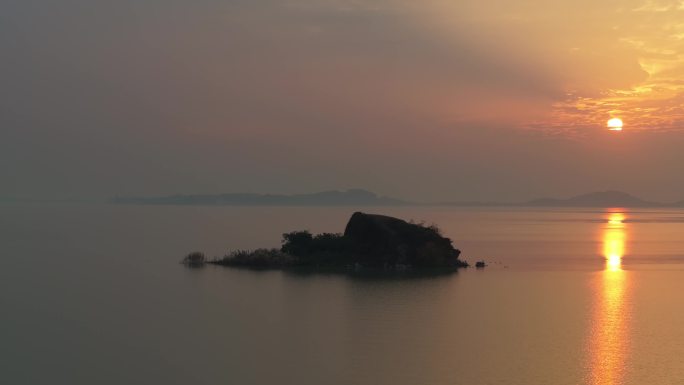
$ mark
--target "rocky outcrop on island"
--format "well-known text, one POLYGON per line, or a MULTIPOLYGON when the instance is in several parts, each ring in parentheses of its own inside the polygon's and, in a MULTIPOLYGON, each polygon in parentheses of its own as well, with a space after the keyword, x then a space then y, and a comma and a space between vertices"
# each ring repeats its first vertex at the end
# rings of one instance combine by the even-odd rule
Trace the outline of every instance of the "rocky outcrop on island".
POLYGON ((450 239, 442 236, 437 226, 426 226, 409 222, 393 217, 356 212, 351 217, 345 229, 344 237, 348 239, 353 252, 362 263, 372 266, 394 266, 431 267, 459 266, 464 263, 459 260, 460 250, 454 248, 450 239))
POLYGON ((278 249, 260 249, 252 251, 234 251, 219 259, 207 262, 219 265, 255 268, 281 268, 302 267, 354 269, 365 268, 389 270, 422 269, 455 269, 469 265, 465 262, 459 259, 460 251, 453 247, 451 240, 441 235, 438 227, 408 222, 394 217, 355 212, 347 223, 344 234, 323 233, 314 235, 307 231, 297 231, 283 234, 282 247, 278 249))

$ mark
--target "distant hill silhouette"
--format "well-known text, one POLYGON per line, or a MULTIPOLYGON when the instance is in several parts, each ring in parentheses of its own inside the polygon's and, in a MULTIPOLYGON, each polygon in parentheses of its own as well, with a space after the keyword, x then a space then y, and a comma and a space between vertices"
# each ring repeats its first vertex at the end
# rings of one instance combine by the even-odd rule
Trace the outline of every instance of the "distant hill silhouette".
POLYGON ((560 198, 541 198, 523 202, 479 202, 475 201, 447 202, 438 203, 435 205, 472 207, 572 207, 684 207, 684 200, 672 203, 667 203, 647 201, 624 192, 612 190, 595 192, 580 195, 564 199, 560 198))
POLYGON ((666 203, 647 201, 624 192, 611 190, 584 194, 564 199, 558 198, 544 198, 536 199, 525 202, 480 202, 476 201, 462 202, 416 203, 378 195, 372 192, 361 189, 352 189, 344 191, 338 191, 334 190, 315 193, 287 195, 280 194, 232 193, 221 194, 187 195, 182 194, 157 197, 116 197, 109 201, 118 204, 159 205, 211 205, 244 206, 398 206, 419 205, 442 206, 482 207, 657 207, 684 207, 684 200, 672 203, 666 203))
POLYGON ((111 203, 124 204, 163 205, 223 205, 246 206, 375 206, 407 205, 412 203, 392 198, 379 196, 372 192, 360 189, 351 189, 344 191, 329 191, 307 194, 284 195, 276 194, 233 193, 210 195, 175 195, 159 197, 117 197, 112 199, 111 203))
POLYGON ((653 207, 666 206, 666 204, 647 201, 626 193, 618 191, 604 191, 602 192, 596 192, 580 195, 566 199, 544 198, 534 200, 521 204, 524 206, 537 206, 560 207, 626 207, 653 207))

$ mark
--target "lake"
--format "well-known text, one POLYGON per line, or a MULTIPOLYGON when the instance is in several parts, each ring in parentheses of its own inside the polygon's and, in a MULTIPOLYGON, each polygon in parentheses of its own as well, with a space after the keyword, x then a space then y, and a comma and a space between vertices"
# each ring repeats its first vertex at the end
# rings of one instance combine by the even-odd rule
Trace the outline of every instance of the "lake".
POLYGON ((100 204, 4 204, 0 206, 0 238, 3 254, 0 276, 0 384, 375 384, 684 384, 684 210, 662 209, 559 209, 412 207, 361 208, 366 211, 437 224, 471 263, 484 258, 490 265, 484 270, 470 269, 440 276, 353 276, 241 270, 212 266, 190 270, 178 263, 187 252, 199 250, 216 257, 231 249, 278 247, 282 232, 303 229, 319 232, 342 232, 353 207, 207 207, 123 206, 100 204))

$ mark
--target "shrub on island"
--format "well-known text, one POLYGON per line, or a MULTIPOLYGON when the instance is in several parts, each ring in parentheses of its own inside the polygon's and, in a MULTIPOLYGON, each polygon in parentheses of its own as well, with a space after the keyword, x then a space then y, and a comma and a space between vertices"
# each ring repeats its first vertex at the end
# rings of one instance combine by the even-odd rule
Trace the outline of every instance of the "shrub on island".
POLYGON ((183 258, 184 259, 180 262, 188 266, 194 267, 201 266, 206 262, 206 259, 204 253, 200 252, 192 252, 187 255, 183 258))
POLYGON ((220 259, 209 261, 209 263, 218 265, 229 266, 242 267, 261 268, 265 269, 270 268, 284 268, 289 266, 293 266, 297 264, 297 259, 291 255, 283 252, 277 249, 271 249, 261 248, 254 250, 238 250, 230 252, 220 259))

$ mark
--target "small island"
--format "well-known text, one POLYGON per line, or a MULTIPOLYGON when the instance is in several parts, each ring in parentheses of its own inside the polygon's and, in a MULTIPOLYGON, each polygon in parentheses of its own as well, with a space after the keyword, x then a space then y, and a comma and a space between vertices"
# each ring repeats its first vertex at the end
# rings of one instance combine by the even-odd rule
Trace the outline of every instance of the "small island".
POLYGON ((466 262, 459 259, 460 250, 454 248, 450 239, 442 236, 438 227, 408 222, 394 217, 356 212, 350 218, 343 234, 327 233, 313 235, 308 231, 297 231, 283 234, 281 249, 259 249, 251 251, 233 251, 221 258, 205 261, 204 254, 197 252, 189 254, 182 262, 189 266, 198 266, 206 263, 225 266, 259 269, 315 268, 331 270, 349 270, 368 269, 391 270, 396 271, 434 269, 452 270, 469 266, 466 262))

